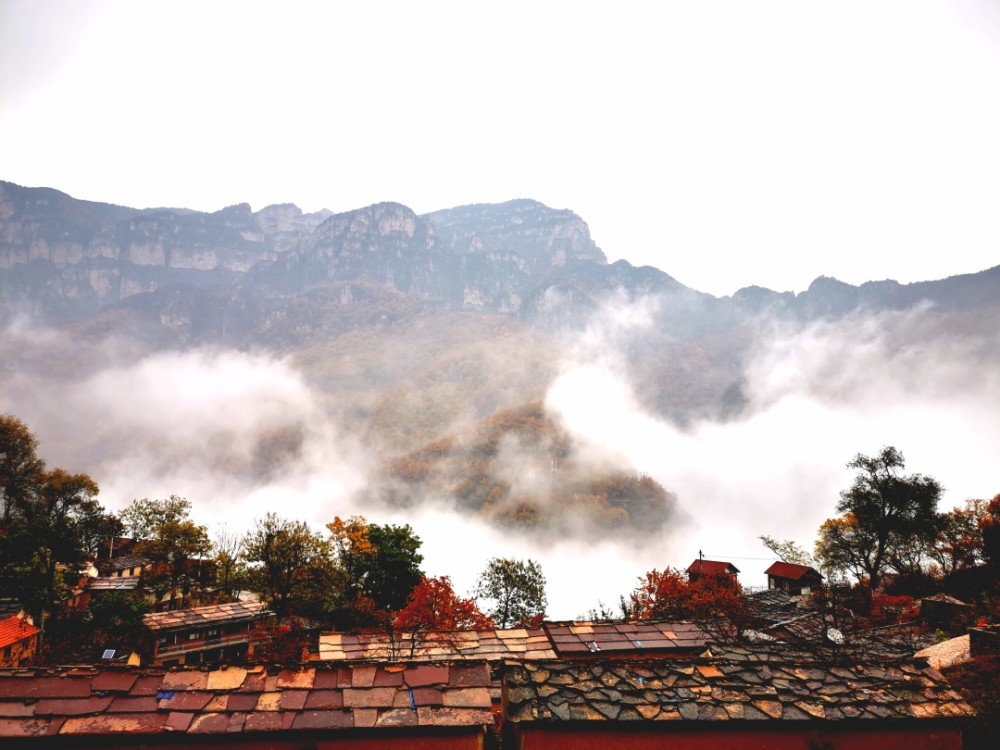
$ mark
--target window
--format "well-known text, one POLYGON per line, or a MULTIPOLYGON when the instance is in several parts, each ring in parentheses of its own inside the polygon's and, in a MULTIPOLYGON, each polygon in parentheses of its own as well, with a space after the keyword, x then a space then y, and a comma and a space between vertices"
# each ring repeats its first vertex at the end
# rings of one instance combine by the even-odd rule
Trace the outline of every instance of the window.
POLYGON ((195 631, 188 634, 188 640, 194 640, 198 639, 200 635, 199 632, 195 631))

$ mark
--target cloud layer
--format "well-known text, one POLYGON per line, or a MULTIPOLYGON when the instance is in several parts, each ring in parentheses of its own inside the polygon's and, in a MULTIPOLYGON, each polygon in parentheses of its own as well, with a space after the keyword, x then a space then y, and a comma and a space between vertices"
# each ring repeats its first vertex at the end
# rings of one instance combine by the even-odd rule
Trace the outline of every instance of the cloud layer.
POLYGON ((318 392, 288 360, 267 355, 215 350, 128 354, 121 342, 104 342, 87 350, 63 334, 19 324, 0 335, 4 380, 0 408, 23 419, 41 440, 40 454, 52 465, 89 473, 100 483, 102 503, 118 510, 135 498, 180 495, 191 499, 199 522, 241 531, 270 511, 320 527, 336 515, 364 514, 373 521, 411 524, 424 542, 425 570, 432 575, 451 575, 459 591, 468 591, 491 556, 539 559, 549 581, 550 615, 561 619, 581 615, 600 601, 613 606, 645 570, 669 566, 684 567, 699 554, 734 561, 745 584, 761 585, 769 557, 758 535, 792 539, 810 550, 818 524, 833 514, 839 491, 850 485, 849 459, 893 444, 905 454, 908 470, 933 476, 946 487, 945 507, 1000 491, 994 467, 1000 448, 1000 368, 996 367, 997 339, 988 335, 928 337, 936 313, 927 309, 794 327, 762 321, 742 385, 748 403, 740 417, 726 422, 703 420, 682 428, 649 412, 638 397, 623 347, 654 325, 657 300, 645 299, 634 305, 619 301, 565 346, 568 354, 547 393, 547 406, 573 435, 582 455, 648 474, 677 496, 680 511, 662 533, 627 539, 580 542, 498 531, 431 501, 404 511, 375 507, 365 493, 379 460, 335 417, 337 394, 318 392))

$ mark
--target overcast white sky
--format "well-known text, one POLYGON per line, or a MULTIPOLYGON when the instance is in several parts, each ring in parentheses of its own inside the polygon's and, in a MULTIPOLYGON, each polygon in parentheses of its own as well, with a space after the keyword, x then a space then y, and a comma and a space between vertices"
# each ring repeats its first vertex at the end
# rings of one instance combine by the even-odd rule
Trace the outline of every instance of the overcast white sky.
POLYGON ((723 296, 750 284, 800 292, 819 274, 857 283, 872 279, 922 280, 981 270, 1000 264, 1000 3, 994 1, 601 3, 569 2, 186 2, 0 0, 0 178, 31 186, 51 186, 77 197, 141 207, 170 205, 212 210, 246 200, 256 209, 273 202, 294 202, 306 210, 346 210, 390 199, 422 212, 463 204, 528 197, 580 214, 609 258, 657 266, 692 288, 723 296))

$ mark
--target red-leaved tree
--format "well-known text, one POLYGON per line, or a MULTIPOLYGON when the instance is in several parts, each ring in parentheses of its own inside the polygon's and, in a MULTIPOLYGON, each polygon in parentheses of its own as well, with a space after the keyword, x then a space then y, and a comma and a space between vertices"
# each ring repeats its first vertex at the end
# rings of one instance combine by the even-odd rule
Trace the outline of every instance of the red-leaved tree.
POLYGON ((424 577, 412 591, 404 608, 398 612, 394 620, 394 627, 399 630, 411 632, 471 630, 493 628, 494 624, 491 618, 480 611, 474 599, 457 597, 449 576, 424 577))
POLYGON ((689 620, 695 622, 714 637, 728 640, 739 637, 743 631, 753 626, 754 618, 738 582, 731 576, 725 574, 715 575, 703 575, 691 583, 681 571, 667 567, 663 572, 654 569, 639 578, 639 584, 631 595, 631 617, 641 620, 689 620))

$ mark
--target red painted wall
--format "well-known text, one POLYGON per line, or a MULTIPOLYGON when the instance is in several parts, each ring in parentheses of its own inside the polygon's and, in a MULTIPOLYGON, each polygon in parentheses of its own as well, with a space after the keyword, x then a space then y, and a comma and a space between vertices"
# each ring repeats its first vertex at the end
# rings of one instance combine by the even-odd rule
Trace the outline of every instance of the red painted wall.
POLYGON ((826 728, 822 730, 794 727, 785 722, 782 729, 736 729, 700 731, 661 726, 623 732, 619 723, 617 727, 555 730, 535 728, 521 728, 516 746, 519 750, 642 750, 962 750, 961 730, 951 728, 881 730, 826 728))

